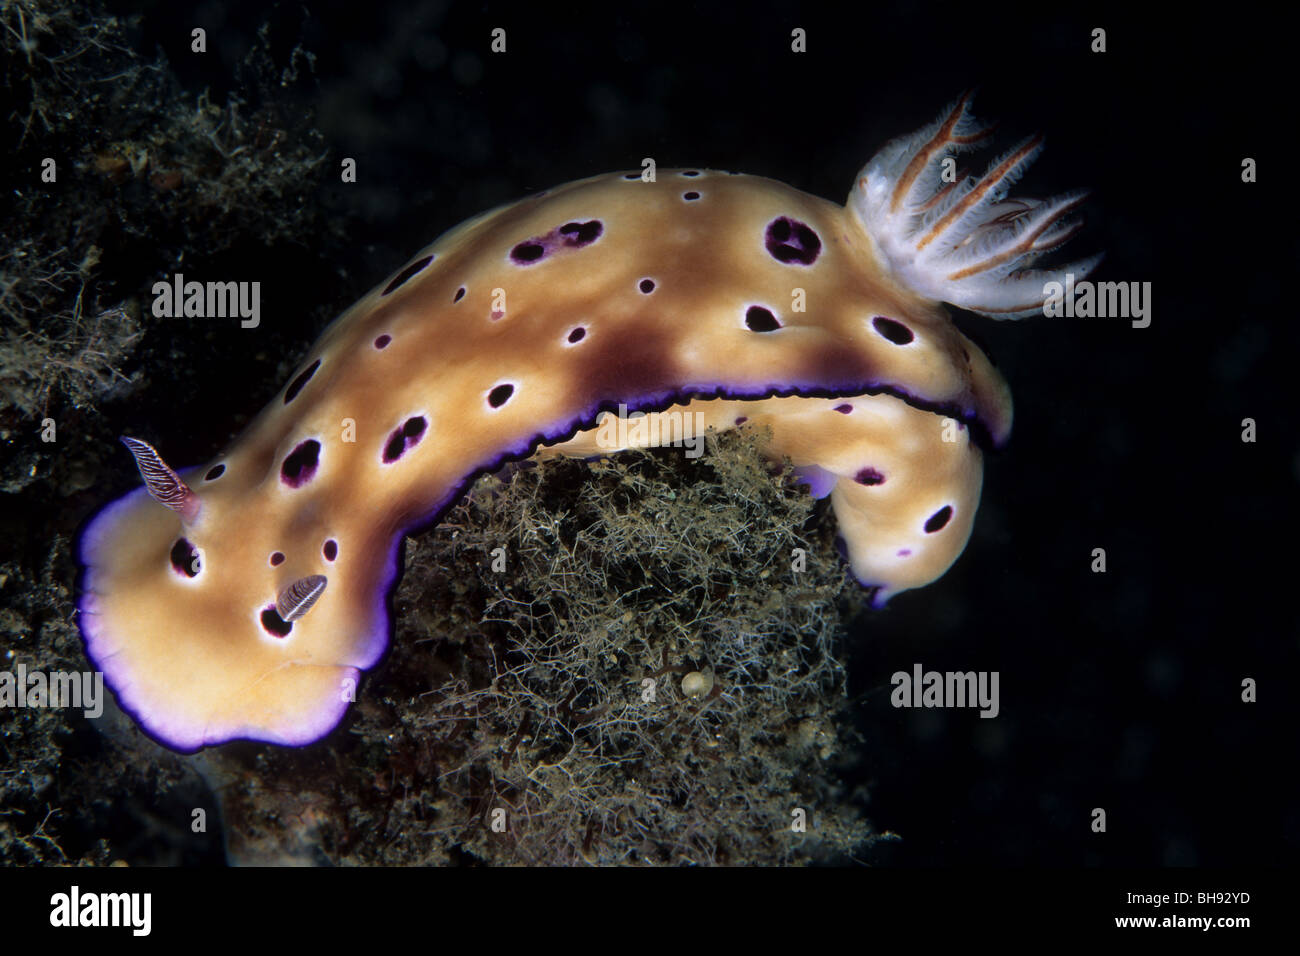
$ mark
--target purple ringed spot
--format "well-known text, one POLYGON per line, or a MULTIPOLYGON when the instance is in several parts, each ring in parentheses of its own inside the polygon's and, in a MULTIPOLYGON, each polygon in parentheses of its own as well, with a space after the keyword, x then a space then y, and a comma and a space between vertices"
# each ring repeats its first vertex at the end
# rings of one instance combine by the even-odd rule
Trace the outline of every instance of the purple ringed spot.
POLYGON ((815 231, 802 222, 784 216, 776 219, 768 224, 765 237, 765 246, 769 254, 782 263, 806 266, 812 265, 819 255, 822 243, 815 231))
POLYGON ((260 619, 263 628, 270 634, 278 638, 286 638, 292 629, 293 624, 284 620, 280 615, 274 605, 270 605, 261 612, 260 619))
POLYGON ((531 264, 543 258, 546 253, 546 248, 541 242, 534 240, 529 240, 518 244, 511 250, 510 257, 515 263, 522 265, 531 264))
POLYGON ((427 427, 426 419, 422 416, 410 416, 405 422, 391 433, 385 444, 381 460, 386 464, 390 464, 396 461, 420 441, 427 427))
POLYGON ((526 266, 534 264, 561 248, 571 249, 584 247, 596 241, 603 233, 603 223, 597 220, 567 222, 543 236, 533 237, 515 245, 509 255, 510 260, 517 265, 526 266))
POLYGON ((386 348, 391 343, 391 335, 387 334, 380 334, 374 341, 374 347, 379 350, 386 348))
POLYGON ((590 220, 583 222, 570 222, 563 225, 558 230, 563 242, 566 246, 578 248, 591 244, 603 234, 603 224, 598 220, 590 220))
POLYGON ((857 483, 868 486, 873 486, 882 484, 885 480, 885 476, 878 470, 872 467, 868 467, 861 470, 855 475, 854 479, 857 483))
POLYGON ((195 578, 201 570, 201 556, 197 548, 190 542, 182 537, 175 542, 169 555, 171 565, 176 572, 188 578, 195 578))
POLYGON ((300 443, 285 459, 281 468, 281 480, 292 488, 300 487, 312 479, 317 469, 321 448, 321 443, 313 438, 300 443))
POLYGON ((576 327, 569 332, 567 336, 567 344, 575 344, 583 340, 586 335, 586 329, 583 327, 576 327))

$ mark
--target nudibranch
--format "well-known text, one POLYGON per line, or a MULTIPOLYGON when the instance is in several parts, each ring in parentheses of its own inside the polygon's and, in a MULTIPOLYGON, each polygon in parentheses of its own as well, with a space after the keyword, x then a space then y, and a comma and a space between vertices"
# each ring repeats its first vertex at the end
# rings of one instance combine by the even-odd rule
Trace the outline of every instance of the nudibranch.
POLYGON ((86 649, 124 707, 155 739, 182 752, 239 738, 301 746, 325 735, 341 720, 361 672, 377 663, 390 638, 388 595, 397 582, 403 534, 442 515, 479 475, 533 455, 603 455, 647 440, 599 441, 601 418, 621 407, 654 416, 686 409, 710 427, 771 429, 766 454, 791 460, 817 495, 829 494, 852 571, 877 602, 937 579, 960 554, 970 533, 983 481, 981 447, 1003 444, 1012 425, 1009 390, 982 351, 956 328, 941 302, 1003 319, 1040 308, 1044 284, 1066 270, 1086 275, 1090 260, 1047 273, 1028 266, 1071 236, 1078 193, 1047 201, 1009 200, 1005 192, 1042 146, 1033 138, 994 162, 982 177, 955 175, 949 158, 986 138, 962 98, 932 126, 889 143, 862 169, 844 207, 768 179, 702 169, 605 174, 566 185, 473 218, 437 240, 330 324, 285 388, 224 453, 197 467, 174 471, 147 442, 124 438, 146 483, 94 515, 78 544, 83 574, 79 618, 86 649))

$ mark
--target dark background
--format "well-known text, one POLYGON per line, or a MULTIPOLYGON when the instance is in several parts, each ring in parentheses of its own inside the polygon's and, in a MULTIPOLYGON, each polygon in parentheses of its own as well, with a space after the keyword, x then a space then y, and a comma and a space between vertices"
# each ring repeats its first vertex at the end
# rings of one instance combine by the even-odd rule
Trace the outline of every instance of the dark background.
MULTIPOLYGON (((314 78, 293 89, 335 152, 358 159, 360 183, 344 187, 327 173, 318 198, 348 224, 350 247, 343 262, 302 254, 276 276, 261 273, 260 249, 239 250, 222 275, 263 278, 265 342, 302 354, 321 327, 320 308, 338 312, 439 233, 492 206, 546 187, 655 158, 660 167, 700 165, 764 175, 842 202, 859 168, 884 140, 926 124, 963 89, 977 85, 976 115, 1001 121, 997 150, 1041 129, 1048 149, 1015 192, 1030 197, 1090 186, 1087 227, 1063 256, 1106 251, 1096 279, 1152 282, 1153 324, 1144 330, 1118 319, 1034 319, 1000 323, 961 313, 957 321, 998 362, 1016 397, 1017 421, 1009 448, 988 458, 982 507, 969 548, 947 576, 859 622, 849 642, 852 692, 865 755, 852 783, 869 784, 871 819, 903 838, 872 850, 869 860, 896 865, 1206 865, 1291 862, 1297 846, 1295 663, 1300 623, 1292 596, 1300 449, 1295 425, 1293 280, 1297 258, 1289 157, 1278 145, 1294 118, 1282 95, 1293 83, 1285 30, 1243 6, 1144 19, 1130 8, 1091 7, 1086 13, 864 4, 851 11, 754 2, 733 9, 671 4, 497 6, 375 2, 300 6, 219 0, 201 5, 114 3, 117 12, 144 14, 132 37, 146 54, 160 47, 187 88, 223 97, 263 21, 283 59, 298 42, 316 56, 314 78), (1001 716, 981 721, 974 711, 897 711, 889 705, 889 675, 919 662, 928 669, 1000 671, 1001 716), (189 29, 206 27, 210 53, 189 54, 189 29), (506 28, 508 53, 489 54, 489 32, 506 28), (1240 182, 1244 156, 1258 160, 1260 183, 1240 182), (1108 52, 1088 52, 1092 28, 1106 28, 1108 52), (1259 681, 1259 703, 1242 704, 1240 681, 1259 681), (790 53, 792 28, 807 30, 808 53, 790 53), (1108 573, 1091 574, 1091 550, 1106 548, 1108 573), (1092 808, 1107 810, 1108 833, 1090 832, 1092 808), (1244 417, 1258 422, 1257 444, 1239 440, 1244 417)), ((234 357, 249 340, 232 325, 225 348, 178 344, 170 360, 204 366, 205 383, 182 395, 161 388, 130 409, 108 409, 126 425, 143 415, 178 444, 177 460, 203 460, 282 384, 243 377, 234 357)), ((124 460, 113 493, 135 482, 124 460)))

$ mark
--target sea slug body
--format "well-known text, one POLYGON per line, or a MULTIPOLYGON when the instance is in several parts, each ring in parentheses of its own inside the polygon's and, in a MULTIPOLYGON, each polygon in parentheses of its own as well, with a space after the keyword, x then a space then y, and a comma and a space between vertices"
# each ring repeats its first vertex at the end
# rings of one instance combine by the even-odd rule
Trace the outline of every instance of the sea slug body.
POLYGON ((790 458, 815 494, 830 496, 852 570, 877 603, 940 577, 966 546, 981 491, 982 451, 1007 441, 1012 420, 1008 388, 980 349, 957 330, 941 301, 1001 318, 1033 312, 1054 274, 1028 271, 1031 259, 1069 239, 1078 194, 1043 202, 1005 199, 1006 189, 1041 147, 1033 139, 993 164, 986 176, 944 180, 942 160, 982 139, 965 96, 931 127, 888 144, 860 172, 845 207, 767 179, 698 169, 592 177, 489 212, 445 234, 340 316, 324 333, 285 388, 226 451, 200 466, 173 472, 153 446, 128 438, 146 484, 105 507, 87 525, 78 546, 83 575, 79 619, 88 655, 131 715, 156 739, 183 752, 238 738, 301 746, 331 731, 354 698, 360 673, 377 663, 391 636, 388 596, 397 581, 402 535, 439 517, 481 473, 532 455, 595 455, 650 442, 648 428, 611 447, 599 434, 604 415, 622 407, 654 417, 689 410, 714 428, 771 428, 770 456, 790 458))

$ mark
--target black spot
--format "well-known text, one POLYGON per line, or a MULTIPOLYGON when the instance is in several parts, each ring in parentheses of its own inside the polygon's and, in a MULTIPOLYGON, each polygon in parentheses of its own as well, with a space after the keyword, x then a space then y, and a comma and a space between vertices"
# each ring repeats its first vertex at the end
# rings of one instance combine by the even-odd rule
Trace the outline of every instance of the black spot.
POLYGON ((391 293, 415 275, 421 271, 433 260, 434 256, 430 255, 413 262, 396 275, 392 281, 388 284, 381 294, 385 296, 391 293))
POLYGON ((741 416, 736 418, 735 423, 736 426, 740 426, 749 420, 747 416, 741 416))
POLYGON ((407 420, 391 434, 385 446, 383 454, 383 462, 390 463, 397 460, 410 448, 419 442, 427 426, 426 420, 421 416, 413 416, 407 420))
POLYGON ((769 332, 779 330, 782 326, 773 313, 765 307, 755 305, 748 308, 745 319, 746 324, 753 332, 769 332))
POLYGON ((850 414, 853 410, 853 405, 845 403, 835 406, 834 410, 843 414, 850 414))
POLYGON ((862 485, 872 486, 882 484, 885 480, 885 476, 879 471, 872 467, 868 467, 859 471, 855 476, 855 481, 862 485))
POLYGON ((780 262, 804 265, 811 265, 819 255, 822 243, 815 231, 805 224, 787 217, 781 217, 772 221, 767 227, 765 243, 768 252, 780 262))
POLYGON ((285 555, 281 552, 277 551, 271 554, 269 560, 270 565, 274 567, 283 563, 285 559, 285 555))
POLYGON ((599 238, 603 231, 603 224, 596 219, 584 222, 569 222, 560 227, 559 232, 563 236, 566 246, 579 247, 587 245, 599 238))
POLYGON ((880 316, 876 316, 872 321, 873 326, 877 332, 889 341, 897 345, 904 345, 913 341, 914 335, 910 329, 895 320, 880 316))
POLYGON ((700 172, 697 170, 687 170, 682 173, 683 176, 692 177, 700 176, 700 172))
POLYGON ((281 470, 282 480, 292 487, 300 487, 313 477, 318 463, 321 446, 315 439, 302 442, 284 460, 281 470))
POLYGON ((947 525, 952 515, 952 507, 946 505, 938 511, 931 515, 924 525, 924 529, 926 533, 933 533, 938 531, 947 525))
POLYGON ((268 632, 278 637, 285 637, 291 632, 293 624, 284 620, 278 613, 275 607, 271 606, 263 610, 261 617, 261 623, 268 632))
POLYGON ((198 550, 186 538, 178 538, 170 552, 170 560, 173 568, 178 572, 190 578, 196 577, 200 569, 200 558, 198 550))
POLYGON ((637 180, 641 179, 641 173, 629 173, 622 176, 626 180, 637 180))
POLYGON ((504 384, 494 387, 488 397, 489 404, 494 408, 498 408, 505 404, 513 394, 514 388, 513 384, 504 384))
POLYGON ((321 359, 317 359, 306 369, 295 378, 287 388, 283 401, 287 404, 294 399, 301 390, 314 375, 321 363, 321 359))
POLYGON ((528 240, 515 246, 510 253, 511 258, 516 262, 522 264, 532 263, 541 259, 545 254, 545 247, 540 243, 532 240, 528 240))
POLYGON ((689 191, 683 194, 682 198, 687 201, 692 201, 700 199, 700 194, 695 191, 689 191))
POLYGON ((213 481, 220 477, 226 471, 226 466, 223 462, 213 466, 205 475, 205 481, 213 481))
POLYGON ((462 286, 463 287, 459 287, 453 298, 453 302, 458 302, 465 296, 466 292, 466 288, 462 286))
POLYGON ((384 349, 391 343, 391 336, 388 334, 382 334, 374 340, 374 347, 377 349, 384 349))
POLYGON ((328 539, 323 546, 323 555, 326 560, 333 561, 337 558, 338 550, 337 542, 333 539, 328 539))
POLYGON ((638 285, 639 290, 646 295, 654 291, 655 283, 652 279, 647 278, 643 278, 638 285))
POLYGON ((567 340, 571 343, 576 343, 582 340, 586 334, 585 328, 581 327, 577 327, 570 332, 567 340))

